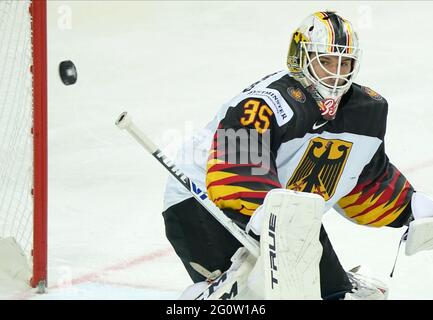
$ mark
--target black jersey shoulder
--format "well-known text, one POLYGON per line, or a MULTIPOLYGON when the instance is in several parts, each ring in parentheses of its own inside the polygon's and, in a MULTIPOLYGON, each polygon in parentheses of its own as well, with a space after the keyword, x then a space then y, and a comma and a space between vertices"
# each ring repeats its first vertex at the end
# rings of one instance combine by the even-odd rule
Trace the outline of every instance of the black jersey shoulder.
POLYGON ((290 122, 286 126, 285 135, 283 140, 285 140, 302 137, 311 130, 313 126, 321 117, 320 111, 315 100, 307 90, 297 81, 288 74, 284 76, 268 85, 268 88, 278 91, 289 106, 294 114, 290 122))
POLYGON ((335 133, 345 132, 367 136, 376 137, 382 140, 385 134, 388 109, 388 105, 386 99, 372 89, 368 87, 353 83, 348 92, 343 96, 335 119, 326 126, 325 130, 335 133))
POLYGON ((305 116, 312 117, 316 119, 320 116, 320 112, 317 107, 317 103, 316 102, 308 91, 297 81, 288 74, 285 75, 267 86, 267 87, 278 91, 297 116, 305 116))
POLYGON ((370 88, 353 83, 349 91, 345 96, 337 113, 336 122, 342 122, 344 132, 346 132, 376 137, 383 139, 386 129, 386 123, 388 108, 387 100, 370 88))
POLYGON ((358 85, 360 84, 352 83, 352 99, 358 100, 361 107, 368 108, 375 108, 376 110, 379 108, 387 108, 387 102, 385 98, 381 95, 372 89, 366 86, 358 85))

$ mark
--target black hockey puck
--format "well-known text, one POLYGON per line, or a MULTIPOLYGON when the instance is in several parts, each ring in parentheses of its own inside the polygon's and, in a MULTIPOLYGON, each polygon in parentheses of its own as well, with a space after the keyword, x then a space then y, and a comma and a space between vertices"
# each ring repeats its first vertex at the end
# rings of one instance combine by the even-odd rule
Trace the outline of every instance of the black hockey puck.
POLYGON ((59 66, 59 71, 60 77, 62 81, 65 85, 72 85, 76 83, 77 79, 77 70, 73 62, 69 60, 65 61, 62 61, 59 66))

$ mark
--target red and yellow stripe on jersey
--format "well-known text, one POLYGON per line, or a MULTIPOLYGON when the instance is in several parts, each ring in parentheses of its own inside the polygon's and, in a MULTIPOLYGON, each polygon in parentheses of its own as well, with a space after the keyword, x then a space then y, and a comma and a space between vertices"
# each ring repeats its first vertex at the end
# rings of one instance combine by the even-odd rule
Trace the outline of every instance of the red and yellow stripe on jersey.
POLYGON ((409 204, 413 190, 410 184, 406 179, 393 165, 389 164, 388 169, 384 174, 374 181, 368 181, 358 184, 351 192, 340 200, 338 204, 347 216, 358 224, 379 227, 389 225, 399 217, 409 204))
POLYGON ((218 149, 218 130, 214 136, 213 142, 207 164, 206 186, 209 198, 221 209, 230 209, 247 216, 251 216, 260 204, 262 204, 267 193, 272 189, 281 187, 275 170, 271 168, 267 174, 263 175, 251 175, 251 169, 255 167, 260 167, 260 165, 249 163, 244 164, 234 163, 229 163, 225 160, 227 151, 218 149))

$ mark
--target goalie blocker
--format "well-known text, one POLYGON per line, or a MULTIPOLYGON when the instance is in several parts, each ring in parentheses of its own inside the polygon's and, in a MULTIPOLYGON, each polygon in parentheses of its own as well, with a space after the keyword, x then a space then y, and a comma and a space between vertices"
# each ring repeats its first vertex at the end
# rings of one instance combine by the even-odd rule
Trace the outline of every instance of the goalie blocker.
MULTIPOLYGON (((322 255, 322 246, 319 240, 321 223, 325 202, 320 195, 299 192, 283 189, 274 189, 268 193, 261 209, 262 213, 259 218, 261 226, 260 230, 260 242, 261 254, 249 278, 248 287, 254 291, 257 298, 274 299, 321 299, 319 263, 322 255)), ((251 222, 255 222, 254 216, 251 222)))

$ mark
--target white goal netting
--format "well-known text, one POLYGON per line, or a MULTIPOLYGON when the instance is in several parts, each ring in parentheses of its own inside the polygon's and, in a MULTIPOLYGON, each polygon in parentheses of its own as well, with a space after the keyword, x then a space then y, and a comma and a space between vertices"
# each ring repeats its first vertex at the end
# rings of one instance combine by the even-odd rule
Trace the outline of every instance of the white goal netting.
MULTIPOLYGON (((1 0, 0 5, 0 239, 13 238, 29 259, 32 251, 33 205, 32 191, 33 185, 33 150, 32 123, 33 114, 32 93, 32 78, 31 67, 32 63, 31 20, 29 9, 30 1, 9 1, 1 0)), ((0 267, 6 258, 0 256, 0 267)), ((7 240, 9 246, 11 240, 7 240)))

